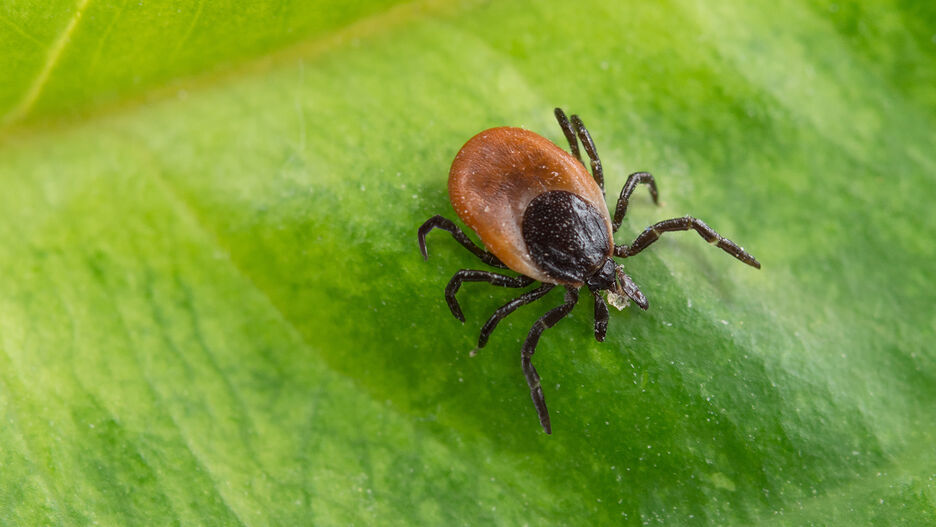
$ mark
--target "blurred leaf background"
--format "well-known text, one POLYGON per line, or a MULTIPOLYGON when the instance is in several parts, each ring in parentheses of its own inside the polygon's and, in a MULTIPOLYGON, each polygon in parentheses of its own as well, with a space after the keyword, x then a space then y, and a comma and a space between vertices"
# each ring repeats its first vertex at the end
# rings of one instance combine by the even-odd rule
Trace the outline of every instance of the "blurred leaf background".
POLYGON ((936 9, 924 2, 516 2, 177 2, 73 0, 15 1, 0 5, 0 475, 0 523, 11 525, 347 525, 845 524, 916 525, 936 523, 936 380, 934 267, 936 136, 936 9), (555 105, 582 116, 597 143, 612 195, 633 170, 654 171, 663 197, 658 209, 640 188, 616 242, 626 243, 652 221, 692 213, 756 255, 765 268, 751 270, 688 233, 670 235, 625 265, 650 300, 651 310, 613 312, 606 343, 593 342, 589 302, 543 336, 536 357, 553 418, 554 435, 540 432, 519 365, 519 345, 536 317, 562 299, 558 292, 506 319, 477 357, 469 357, 484 319, 515 292, 469 283, 460 294, 468 324, 455 322, 442 300, 443 285, 458 268, 484 268, 444 233, 431 234, 429 264, 419 258, 414 229, 434 213, 454 217, 444 186, 451 159, 468 137, 492 125, 524 126, 562 144, 550 111, 555 105))

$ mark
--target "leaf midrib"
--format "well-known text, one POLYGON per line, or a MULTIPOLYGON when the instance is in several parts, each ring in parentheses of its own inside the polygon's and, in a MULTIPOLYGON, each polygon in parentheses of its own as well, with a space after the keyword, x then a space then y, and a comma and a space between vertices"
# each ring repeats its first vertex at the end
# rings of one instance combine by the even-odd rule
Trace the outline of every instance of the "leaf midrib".
POLYGON ((45 61, 40 69, 20 99, 7 114, 0 118, 0 130, 13 124, 27 116, 41 95, 43 90, 66 48, 71 41, 71 36, 79 24, 81 17, 91 0, 79 0, 75 10, 64 29, 48 48, 45 61))
POLYGON ((318 57, 335 50, 344 44, 383 33, 405 24, 438 17, 442 18, 470 10, 483 4, 483 0, 468 0, 456 4, 442 0, 416 0, 397 4, 383 11, 356 20, 340 28, 272 50, 260 56, 245 58, 232 66, 216 70, 173 78, 140 92, 98 104, 80 105, 74 115, 56 117, 31 114, 74 31, 79 18, 91 0, 79 0, 78 9, 50 49, 50 54, 45 64, 16 105, 0 119, 0 146, 7 138, 30 136, 31 132, 45 130, 51 124, 54 128, 76 126, 90 119, 128 112, 141 105, 178 97, 181 92, 201 92, 219 84, 230 82, 240 78, 261 76, 276 69, 318 57), (52 56, 51 51, 59 41, 61 48, 52 56))

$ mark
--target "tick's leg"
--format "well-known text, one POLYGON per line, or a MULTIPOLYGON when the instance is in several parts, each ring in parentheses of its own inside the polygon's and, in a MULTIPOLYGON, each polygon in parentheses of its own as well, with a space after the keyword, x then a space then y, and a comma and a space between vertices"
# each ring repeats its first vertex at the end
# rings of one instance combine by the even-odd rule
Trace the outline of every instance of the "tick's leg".
POLYGON ((556 285, 546 283, 540 287, 524 294, 512 300, 496 310, 484 325, 481 330, 478 344, 478 348, 483 348, 486 344, 491 334, 499 322, 518 308, 522 306, 533 302, 545 296, 556 285))
POLYGON ((445 290, 445 297, 452 314, 459 320, 464 322, 465 318, 457 301, 455 296, 460 287, 463 282, 488 282, 495 286, 517 288, 526 287, 536 280, 523 275, 515 277, 508 276, 486 271, 478 270, 460 270, 452 277, 445 290))
POLYGON ((599 342, 603 342, 605 338, 609 319, 609 311, 607 306, 599 291, 592 291, 594 298, 594 331, 595 339, 599 342))
POLYGON ((647 172, 639 172, 629 175, 627 180, 622 190, 616 205, 612 224, 613 232, 617 231, 621 224, 627 209, 629 198, 638 184, 645 183, 648 185, 653 201, 658 204, 658 191, 653 176, 647 172))
POLYGON ((630 246, 624 245, 615 246, 614 255, 620 257, 627 257, 635 255, 656 241, 663 232, 680 231, 694 229, 708 242, 713 244, 745 263, 759 269, 761 265, 754 257, 730 240, 724 238, 699 219, 689 216, 677 218, 661 221, 645 229, 634 241, 630 246))
POLYGON ((551 434, 551 428, 549 416, 544 397, 539 376, 531 361, 533 355, 540 336, 544 330, 551 327, 564 317, 568 315, 578 300, 578 290, 572 287, 566 286, 565 300, 563 304, 551 310, 541 317, 532 327, 522 347, 521 354, 521 365, 528 384, 530 388, 531 396, 541 424, 546 434, 551 434))
POLYGON ((575 132, 565 114, 560 108, 555 108, 554 113, 557 120, 569 144, 571 153, 581 162, 582 161, 575 132))
POLYGON ((461 230, 451 221, 437 214, 425 222, 418 230, 418 241, 421 252, 425 260, 428 260, 428 255, 425 238, 430 231, 435 228, 441 229, 451 233, 454 238, 462 245, 485 263, 494 267, 505 269, 508 268, 498 258, 491 253, 480 248, 461 230))
POLYGON ((590 159, 592 174, 599 186, 604 195, 604 182, 602 165, 594 143, 589 133, 580 118, 576 115, 572 115, 570 118, 573 126, 576 131, 581 142, 590 159))

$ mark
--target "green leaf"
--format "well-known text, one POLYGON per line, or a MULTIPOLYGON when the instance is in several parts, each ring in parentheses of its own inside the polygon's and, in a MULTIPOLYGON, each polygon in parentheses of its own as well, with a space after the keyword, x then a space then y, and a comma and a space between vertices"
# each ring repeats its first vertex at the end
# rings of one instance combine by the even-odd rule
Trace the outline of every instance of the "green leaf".
POLYGON ((934 300, 936 129, 936 10, 921 3, 706 3, 424 2, 198 4, 84 1, 12 4, 0 7, 0 135, 0 523, 25 525, 650 524, 920 525, 936 521, 934 300), (583 116, 601 154, 612 199, 630 171, 651 170, 661 187, 660 208, 639 188, 616 242, 627 243, 652 221, 692 213, 757 256, 764 269, 751 270, 689 233, 666 235, 651 249, 623 263, 650 301, 650 309, 613 312, 605 343, 594 342, 589 302, 542 336, 535 358, 552 415, 553 436, 541 432, 519 366, 519 347, 534 319, 562 300, 558 291, 505 319, 478 356, 470 357, 481 323, 516 291, 468 283, 459 294, 468 323, 451 318, 441 292, 456 269, 484 267, 442 231, 430 234, 428 264, 419 257, 415 229, 433 213, 455 218, 446 196, 446 171, 463 141, 489 126, 522 125, 563 144, 550 110, 556 105, 583 116))
MULTIPOLYGON (((5 114, 4 125, 28 115, 52 115, 69 112, 90 102, 106 102, 129 96, 181 76, 225 72, 224 66, 251 57, 261 56, 285 45, 316 37, 319 41, 357 19, 376 13, 397 2, 393 0, 375 0, 344 2, 261 1, 248 4, 197 2, 160 2, 121 0, 109 3, 96 0, 55 0, 31 5, 13 1, 0 6, 0 64, 5 80, 0 86, 0 115, 5 114)), ((184 85, 171 84, 163 90, 184 89, 184 85)))

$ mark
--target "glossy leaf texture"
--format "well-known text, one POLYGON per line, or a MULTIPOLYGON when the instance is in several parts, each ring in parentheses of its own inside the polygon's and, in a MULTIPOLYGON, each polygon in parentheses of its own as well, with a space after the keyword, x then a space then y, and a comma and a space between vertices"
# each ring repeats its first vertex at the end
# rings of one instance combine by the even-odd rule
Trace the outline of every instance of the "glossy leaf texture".
POLYGON ((346 525, 856 524, 919 525, 936 522, 936 350, 936 266, 936 153, 936 10, 924 3, 891 1, 832 3, 567 2, 257 3, 253 6, 84 0, 61 3, 14 2, 0 7, 0 120, 0 523, 18 525, 346 525), (466 139, 489 126, 523 126, 565 145, 551 112, 556 105, 581 116, 597 143, 612 203, 630 171, 649 170, 658 178, 660 207, 639 187, 616 241, 626 244, 653 221, 692 213, 761 260, 761 271, 744 266, 691 233, 673 233, 623 264, 650 301, 650 310, 613 311, 605 343, 594 342, 590 301, 545 333, 534 356, 552 414, 553 436, 540 431, 519 364, 520 343, 537 317, 562 301, 558 290, 502 322, 486 347, 471 356, 481 324, 516 291, 468 283, 459 294, 468 323, 452 319, 441 293, 457 269, 485 267, 442 231, 430 234, 428 264, 419 256, 415 228, 435 213, 455 218, 445 192, 449 163, 466 139))

